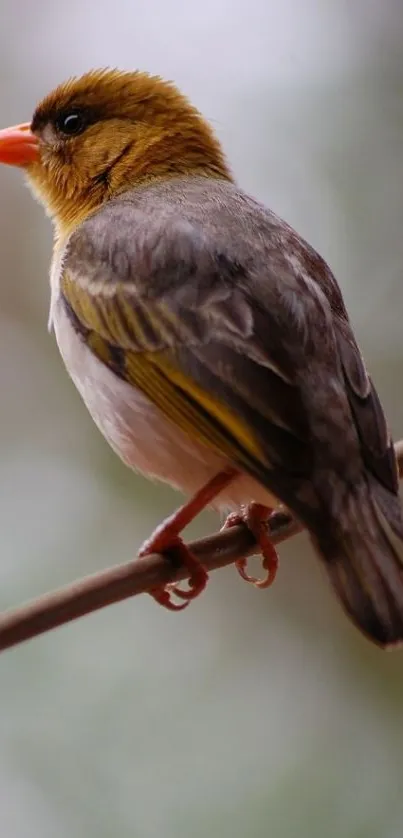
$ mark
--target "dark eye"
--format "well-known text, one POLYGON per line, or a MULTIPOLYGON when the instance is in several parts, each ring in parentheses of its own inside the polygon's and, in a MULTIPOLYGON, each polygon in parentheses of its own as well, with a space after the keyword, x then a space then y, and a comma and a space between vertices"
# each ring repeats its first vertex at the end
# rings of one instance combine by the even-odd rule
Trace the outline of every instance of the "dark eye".
POLYGON ((59 132, 60 132, 67 136, 73 136, 83 132, 86 126, 86 121, 83 113, 77 110, 64 113, 58 116, 56 120, 56 126, 59 132))

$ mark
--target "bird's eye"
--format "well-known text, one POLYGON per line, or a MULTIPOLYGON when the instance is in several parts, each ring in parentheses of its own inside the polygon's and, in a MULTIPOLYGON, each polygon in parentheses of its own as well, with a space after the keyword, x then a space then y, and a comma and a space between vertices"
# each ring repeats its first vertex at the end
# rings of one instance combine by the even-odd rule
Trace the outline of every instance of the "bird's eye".
POLYGON ((82 132, 86 126, 85 118, 82 112, 78 111, 71 111, 60 115, 59 115, 56 121, 56 126, 59 132, 67 136, 73 136, 82 132))

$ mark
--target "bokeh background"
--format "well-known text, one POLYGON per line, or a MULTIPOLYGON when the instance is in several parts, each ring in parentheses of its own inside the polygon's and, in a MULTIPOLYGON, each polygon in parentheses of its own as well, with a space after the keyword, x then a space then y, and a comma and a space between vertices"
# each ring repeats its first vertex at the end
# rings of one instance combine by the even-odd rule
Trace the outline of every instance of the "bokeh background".
MULTIPOLYGON (((214 574, 206 594, 182 615, 167 614, 145 596, 99 613, 4 654, 0 659, 0 834, 12 838, 247 838, 341 838, 401 838, 403 831, 403 653, 386 654, 372 648, 345 620, 303 536, 282 547, 277 585, 263 594, 240 582, 231 568, 214 574)), ((289 220, 327 258, 338 276, 364 353, 377 384, 396 438, 403 435, 403 279, 403 6, 400 0, 204 0, 200 3, 178 0, 39 0, 0 0, 0 114, 4 126, 29 119, 36 101, 63 78, 102 65, 149 69, 175 80, 215 125, 241 184, 289 220)), ((99 436, 62 367, 52 336, 46 330, 51 229, 41 209, 29 196, 19 172, 5 167, 0 174, 0 604, 5 608, 132 555, 159 519, 179 504, 178 494, 126 472, 99 436)), ((218 520, 206 513, 191 530, 193 536, 215 530, 218 520)))

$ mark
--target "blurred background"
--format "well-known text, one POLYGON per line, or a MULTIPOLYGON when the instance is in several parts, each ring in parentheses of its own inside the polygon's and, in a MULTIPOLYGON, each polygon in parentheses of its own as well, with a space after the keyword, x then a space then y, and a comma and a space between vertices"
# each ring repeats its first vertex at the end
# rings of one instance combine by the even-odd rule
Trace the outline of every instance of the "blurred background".
MULTIPOLYGON (((401 838, 403 831, 403 653, 385 654, 370 646, 345 620, 303 536, 280 548, 281 566, 275 586, 263 594, 240 582, 232 568, 214 573, 207 591, 184 615, 168 614, 146 596, 108 609, 4 654, 0 659, 0 833, 8 838, 230 838, 324 838, 401 838)), ((101 65, 146 69, 175 80, 209 118, 224 143, 234 171, 243 186, 288 219, 329 261, 342 287, 360 344, 379 390, 396 439, 403 436, 403 337, 401 325, 403 306, 403 6, 400 0, 237 0, 117 0, 113 2, 0 0, 0 112, 3 126, 30 119, 36 101, 67 76, 101 65)), ((134 555, 142 539, 181 501, 179 496, 126 471, 104 444, 62 367, 53 338, 46 331, 51 228, 41 209, 30 197, 17 170, 0 170, 0 591, 2 609, 134 555)), ((192 537, 215 530, 219 521, 206 513, 191 530, 192 537)))

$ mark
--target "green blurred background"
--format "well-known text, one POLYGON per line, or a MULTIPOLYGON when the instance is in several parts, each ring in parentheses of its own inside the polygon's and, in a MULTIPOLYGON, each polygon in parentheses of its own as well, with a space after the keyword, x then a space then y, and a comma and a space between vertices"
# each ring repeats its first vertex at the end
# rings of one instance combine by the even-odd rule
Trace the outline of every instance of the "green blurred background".
MULTIPOLYGON (((371 647, 345 620, 303 536, 281 548, 281 567, 275 587, 262 594, 241 583, 232 569, 213 573, 207 592, 182 615, 167 614, 146 596, 101 612, 4 654, 0 659, 0 835, 9 838, 215 838, 345 838, 401 838, 403 831, 403 653, 385 654, 371 647)), ((401 0, 202 0, 116 0, 112 2, 0 0, 0 101, 3 126, 29 119, 36 101, 68 75, 103 65, 148 69, 175 80, 210 119, 223 141, 241 184, 289 220, 329 261, 341 284, 361 346, 381 394, 395 437, 403 436, 403 338, 401 324, 403 305, 403 5, 401 0)), ((180 502, 178 494, 129 473, 115 458, 97 432, 62 367, 52 336, 46 333, 51 232, 49 223, 26 191, 18 170, 0 170, 0 479, 1 607, 7 607, 130 556, 156 523, 180 502)), ((207 514, 191 529, 194 536, 214 530, 219 521, 207 514)))

